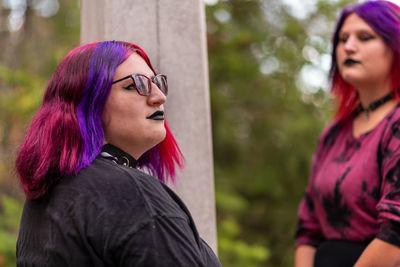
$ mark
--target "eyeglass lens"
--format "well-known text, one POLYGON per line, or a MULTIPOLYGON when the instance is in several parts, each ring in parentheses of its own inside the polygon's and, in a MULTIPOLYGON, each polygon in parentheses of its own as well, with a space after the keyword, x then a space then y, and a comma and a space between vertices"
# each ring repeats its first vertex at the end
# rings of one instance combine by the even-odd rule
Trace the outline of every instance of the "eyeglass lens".
POLYGON ((151 84, 152 82, 157 85, 157 86, 165 96, 168 94, 168 89, 166 77, 165 75, 158 75, 152 78, 152 80, 151 80, 147 77, 143 75, 132 75, 132 78, 134 82, 134 84, 139 94, 146 96, 149 96, 151 92, 151 84))

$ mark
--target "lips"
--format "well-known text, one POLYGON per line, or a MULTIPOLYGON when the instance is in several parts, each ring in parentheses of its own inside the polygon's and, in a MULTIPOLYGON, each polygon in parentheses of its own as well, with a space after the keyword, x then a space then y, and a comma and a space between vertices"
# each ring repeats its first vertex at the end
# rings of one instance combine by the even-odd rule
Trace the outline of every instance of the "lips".
POLYGON ((164 112, 160 110, 159 110, 155 112, 154 113, 147 117, 147 119, 158 120, 164 120, 164 112))
POLYGON ((360 64, 362 62, 352 59, 346 59, 343 64, 347 66, 352 66, 356 64, 360 64))

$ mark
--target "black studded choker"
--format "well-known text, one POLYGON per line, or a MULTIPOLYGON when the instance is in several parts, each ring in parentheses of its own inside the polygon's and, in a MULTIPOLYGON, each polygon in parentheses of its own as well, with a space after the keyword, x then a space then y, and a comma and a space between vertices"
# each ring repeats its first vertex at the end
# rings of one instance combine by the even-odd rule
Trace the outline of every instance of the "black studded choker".
POLYGON ((373 102, 366 108, 363 107, 361 103, 359 103, 358 108, 358 112, 363 112, 366 120, 370 119, 369 118, 369 113, 375 110, 380 106, 392 99, 393 99, 394 95, 393 92, 390 93, 377 100, 373 102))
POLYGON ((105 144, 102 148, 102 150, 100 154, 103 158, 106 158, 111 160, 118 164, 134 168, 137 166, 137 160, 127 153, 115 146, 110 144, 105 144))

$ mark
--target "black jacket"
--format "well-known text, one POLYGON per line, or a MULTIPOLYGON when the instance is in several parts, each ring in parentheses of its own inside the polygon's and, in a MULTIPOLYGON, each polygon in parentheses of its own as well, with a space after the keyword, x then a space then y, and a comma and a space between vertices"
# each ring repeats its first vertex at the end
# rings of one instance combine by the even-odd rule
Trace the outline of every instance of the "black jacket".
POLYGON ((123 267, 146 266, 152 267, 163 266, 213 267, 221 265, 212 250, 199 236, 190 213, 176 194, 157 179, 136 169, 120 165, 109 159, 98 156, 89 167, 82 170, 75 176, 62 178, 45 197, 32 201, 27 200, 24 207, 17 245, 17 267, 89 267, 118 266, 123 267))

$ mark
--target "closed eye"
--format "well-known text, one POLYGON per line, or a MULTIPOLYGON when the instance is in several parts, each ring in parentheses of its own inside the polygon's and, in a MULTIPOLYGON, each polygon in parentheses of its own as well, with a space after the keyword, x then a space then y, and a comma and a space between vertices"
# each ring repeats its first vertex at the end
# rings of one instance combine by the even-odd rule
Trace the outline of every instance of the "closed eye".
POLYGON ((135 90, 135 87, 133 83, 125 87, 122 87, 127 90, 135 90))
POLYGON ((342 35, 341 37, 340 35, 338 41, 342 43, 346 43, 346 42, 348 38, 348 36, 346 35, 342 35))
POLYGON ((359 37, 360 40, 362 41, 366 41, 370 40, 375 39, 375 36, 374 36, 367 34, 361 34, 359 37))

